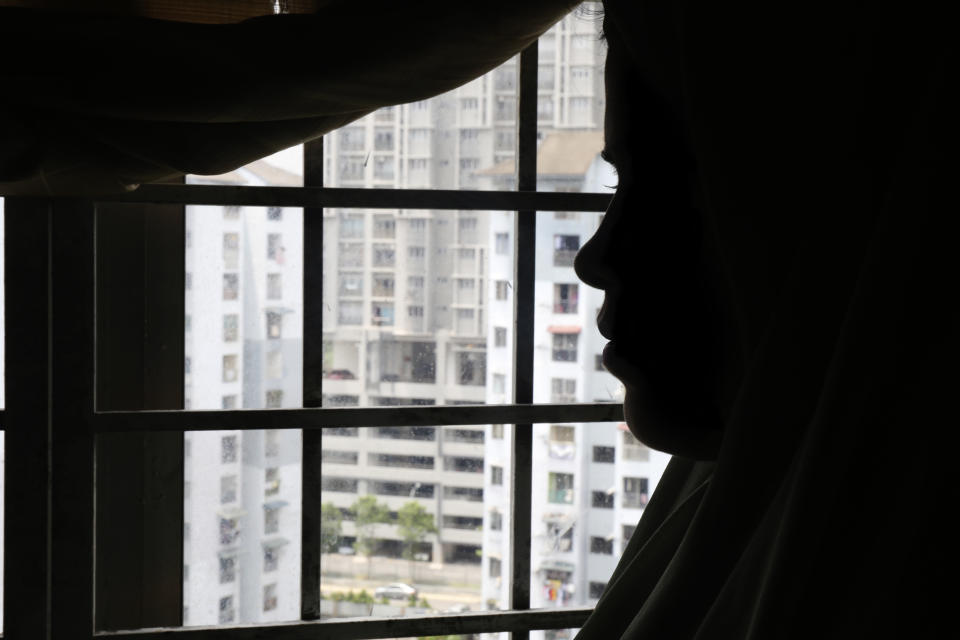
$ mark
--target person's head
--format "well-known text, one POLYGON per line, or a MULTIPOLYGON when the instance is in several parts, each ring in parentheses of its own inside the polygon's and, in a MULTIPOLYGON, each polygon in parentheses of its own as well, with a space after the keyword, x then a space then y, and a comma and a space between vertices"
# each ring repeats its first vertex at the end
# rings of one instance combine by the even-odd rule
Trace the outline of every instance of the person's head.
POLYGON ((604 351, 604 366, 625 384, 625 416, 633 433, 652 447, 689 457, 710 458, 716 454, 722 432, 719 369, 722 319, 717 309, 717 277, 711 270, 709 228, 696 201, 695 168, 675 105, 671 104, 670 88, 661 84, 638 64, 633 34, 625 32, 619 15, 608 5, 603 25, 608 45, 606 68, 605 158, 614 165, 618 175, 618 187, 596 234, 583 246, 576 259, 576 272, 584 282, 605 291, 605 301, 598 318, 599 330, 610 342, 604 351))

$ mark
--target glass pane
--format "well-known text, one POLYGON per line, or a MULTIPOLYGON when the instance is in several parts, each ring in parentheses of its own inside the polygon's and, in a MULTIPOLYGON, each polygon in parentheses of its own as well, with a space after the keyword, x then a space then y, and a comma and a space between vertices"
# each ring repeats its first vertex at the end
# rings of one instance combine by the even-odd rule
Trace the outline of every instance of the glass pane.
POLYGON ((602 191, 602 185, 617 184, 608 168, 598 155, 603 146, 604 89, 604 73, 606 46, 599 36, 601 24, 596 9, 582 8, 569 14, 540 38, 538 61, 538 191, 602 191))
POLYGON ((445 211, 326 209, 324 213, 324 406, 373 406, 504 403, 512 398, 512 353, 510 337, 513 311, 513 213, 445 211))
POLYGON ((535 296, 536 300, 535 310, 534 401, 548 403, 603 402, 622 402, 623 385, 603 368, 601 355, 606 342, 597 329, 596 318, 603 301, 604 293, 579 281, 572 266, 573 258, 579 248, 597 230, 602 214, 595 212, 543 212, 537 214, 537 242, 535 296))
MULTIPOLYGON (((185 404, 191 409, 226 409, 300 407, 302 400, 302 287, 303 254, 302 209, 192 206, 186 209, 185 340, 185 404)), ((184 625, 191 626, 295 620, 300 617, 301 461, 301 432, 297 430, 186 432, 185 437, 184 625)))
POLYGON ((435 612, 476 611, 502 606, 496 591, 505 583, 508 559, 503 544, 509 537, 509 428, 502 425, 481 426, 330 428, 323 433, 322 520, 322 617, 393 616, 435 612))
POLYGON ((516 141, 517 58, 513 58, 487 74, 449 92, 429 99, 379 110, 325 136, 324 185, 334 187, 408 188, 427 189, 514 189, 516 184, 514 161, 516 141))

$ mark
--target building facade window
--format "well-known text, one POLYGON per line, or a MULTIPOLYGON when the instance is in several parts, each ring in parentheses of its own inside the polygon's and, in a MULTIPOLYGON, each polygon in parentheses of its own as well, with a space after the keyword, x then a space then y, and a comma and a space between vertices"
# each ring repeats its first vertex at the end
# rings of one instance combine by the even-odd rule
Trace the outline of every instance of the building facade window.
POLYGON ((571 403, 576 401, 576 379, 555 378, 551 378, 551 403, 571 403))
POLYGON ((601 491, 591 491, 591 505, 593 508, 614 509, 614 496, 613 492, 601 491))
POLYGON ((573 266, 575 256, 580 247, 580 237, 577 235, 564 235, 558 234, 554 236, 554 266, 569 267, 573 266))
POLYGON ((219 603, 218 620, 219 624, 225 624, 234 622, 236 613, 235 612, 233 596, 226 596, 219 599, 219 603))
POLYGON ((591 581, 589 584, 589 597, 592 599, 599 599, 602 595, 606 587, 606 583, 600 582, 595 582, 591 581))
POLYGON ((284 250, 282 244, 282 236, 278 233, 269 233, 267 236, 267 259, 278 263, 279 264, 283 264, 284 260, 284 250))
POLYGON ((507 300, 508 298, 509 282, 504 280, 499 280, 495 282, 495 296, 496 300, 507 300))
POLYGON ((554 333, 552 336, 552 360, 566 362, 577 362, 578 334, 572 333, 554 333))
POLYGON ((490 466, 491 472, 491 484, 501 486, 503 485, 503 467, 497 466, 490 466))
POLYGON ((609 446, 593 446, 593 457, 592 459, 594 463, 615 463, 615 447, 609 446))
POLYGON ((232 435, 230 436, 225 436, 221 438, 221 463, 233 463, 237 462, 237 436, 232 435))
POLYGON ((264 534, 276 533, 279 531, 280 525, 280 509, 276 507, 269 507, 265 505, 264 508, 264 534))
POLYGON ((234 382, 238 380, 238 355, 229 354, 222 357, 222 382, 234 382))
POLYGON ((237 501, 237 488, 238 484, 236 475, 222 476, 220 482, 220 504, 229 504, 237 501))
POLYGON ((235 233, 225 233, 223 236, 223 260, 225 269, 237 269, 239 262, 239 234, 235 233))
POLYGON ((270 467, 265 470, 264 495, 267 497, 279 494, 280 489, 280 478, 279 469, 275 467, 270 467))
POLYGON ((648 501, 648 479, 641 477, 623 477, 623 483, 622 506, 625 508, 644 508, 648 501))
POLYGON ((222 294, 223 300, 237 300, 239 293, 239 275, 235 273, 223 274, 223 289, 222 294))
POLYGON ((269 273, 267 276, 267 287, 266 296, 268 300, 278 300, 282 299, 282 275, 279 273, 269 273))
POLYGON ((283 391, 278 389, 274 390, 267 390, 265 397, 265 408, 271 409, 276 408, 281 408, 283 403, 283 391))
POLYGON ((219 580, 220 584, 233 583, 236 578, 236 556, 232 555, 219 556, 219 580))
POLYGON ((239 330, 239 316, 236 314, 225 314, 223 317, 223 342, 234 342, 238 340, 239 330))
POLYGON ((266 313, 267 335, 267 339, 280 339, 282 336, 282 314, 274 311, 269 311, 266 313))
POLYGON ((491 434, 492 438, 497 439, 504 439, 504 424, 493 424, 491 427, 491 434))
POLYGON ((596 554, 611 555, 613 554, 613 539, 595 536, 591 536, 590 541, 590 553, 596 554))
POLYGON ((563 504, 573 504, 574 500, 574 478, 573 474, 554 472, 548 472, 548 501, 552 503, 563 504))
POLYGON ((578 310, 578 284, 554 284, 554 302, 553 309, 554 313, 565 314, 575 314, 578 310))
POLYGON ((494 327, 494 347, 503 347, 507 346, 507 329, 504 327, 494 327))
POLYGON ((495 233, 495 252, 499 255, 509 255, 510 252, 509 233, 495 233))
POLYGON ((277 587, 277 583, 274 583, 263 586, 263 611, 265 612, 277 609, 278 604, 277 587))

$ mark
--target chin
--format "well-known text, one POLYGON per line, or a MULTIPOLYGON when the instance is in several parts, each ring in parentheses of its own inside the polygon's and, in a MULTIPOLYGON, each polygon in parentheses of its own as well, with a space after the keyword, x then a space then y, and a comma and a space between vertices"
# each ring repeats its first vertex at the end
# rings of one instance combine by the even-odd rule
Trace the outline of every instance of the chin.
POLYGON ((654 449, 678 456, 700 460, 716 460, 722 442, 723 428, 718 414, 702 409, 713 404, 697 398, 667 400, 668 394, 659 394, 649 385, 625 383, 624 412, 625 420, 630 430, 641 442, 654 449))

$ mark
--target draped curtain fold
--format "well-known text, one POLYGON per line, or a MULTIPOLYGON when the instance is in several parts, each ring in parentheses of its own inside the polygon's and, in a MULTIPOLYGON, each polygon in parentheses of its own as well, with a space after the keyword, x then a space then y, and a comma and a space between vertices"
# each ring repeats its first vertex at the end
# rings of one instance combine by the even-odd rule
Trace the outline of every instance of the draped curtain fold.
POLYGON ((481 4, 431 0, 404 3, 376 0, 201 2, 100 0, 67 10, 58 0, 43 2, 0 0, 0 48, 7 63, 0 72, 0 194, 86 195, 132 189, 138 184, 185 174, 220 174, 289 146, 323 135, 380 107, 424 99, 452 89, 492 69, 531 43, 577 4, 568 0, 538 0, 521 3, 494 0, 481 4))

